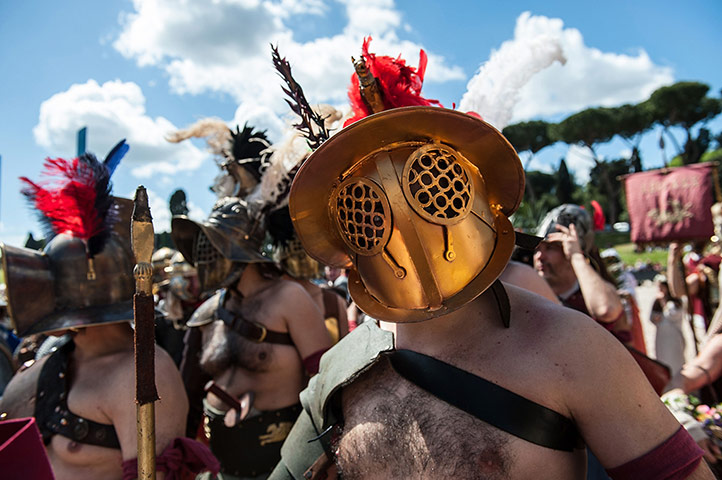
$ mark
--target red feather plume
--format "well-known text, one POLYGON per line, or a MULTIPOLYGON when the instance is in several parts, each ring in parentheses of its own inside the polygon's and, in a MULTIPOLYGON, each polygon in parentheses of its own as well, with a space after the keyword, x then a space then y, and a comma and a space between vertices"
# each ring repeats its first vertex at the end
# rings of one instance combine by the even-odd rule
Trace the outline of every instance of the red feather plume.
POLYGON ((593 208, 593 230, 598 231, 603 230, 605 226, 605 218, 603 210, 600 204, 596 200, 592 200, 591 204, 593 208))
MULTIPOLYGON (((372 38, 367 36, 363 41, 362 55, 370 72, 375 77, 383 97, 384 107, 388 109, 416 105, 427 106, 431 105, 442 106, 439 101, 425 98, 420 95, 428 59, 425 51, 421 48, 419 64, 417 68, 406 65, 406 61, 400 57, 394 58, 387 56, 379 56, 369 52, 368 48, 372 38)), ((348 94, 352 109, 353 116, 344 123, 344 127, 367 116, 372 113, 367 106, 361 96, 358 76, 354 73, 351 78, 351 83, 348 94)))
MULTIPOLYGON (((71 160, 46 158, 43 172, 44 180, 36 183, 25 177, 19 179, 27 185, 22 192, 42 215, 41 219, 51 235, 65 233, 87 241, 99 239, 108 234, 108 211, 112 203, 109 190, 109 173, 106 167, 91 155, 87 154, 71 160)), ((96 250, 97 240, 89 245, 89 250, 96 250)), ((97 247, 102 248, 102 241, 97 247)), ((91 255, 96 252, 88 251, 91 255)))

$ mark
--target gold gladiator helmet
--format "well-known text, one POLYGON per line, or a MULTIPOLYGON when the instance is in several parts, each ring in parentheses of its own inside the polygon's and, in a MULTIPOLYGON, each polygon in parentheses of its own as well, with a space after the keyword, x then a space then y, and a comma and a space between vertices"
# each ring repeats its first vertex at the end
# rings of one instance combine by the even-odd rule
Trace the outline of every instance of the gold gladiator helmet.
POLYGON ((449 313, 474 299, 494 282, 506 266, 514 245, 515 234, 508 218, 518 207, 524 191, 524 175, 520 160, 512 146, 496 129, 476 117, 444 108, 419 106, 393 109, 372 115, 344 128, 315 151, 297 173, 290 194, 290 212, 299 237, 309 254, 323 264, 350 269, 349 291, 359 307, 374 318, 395 322, 421 321, 449 313))

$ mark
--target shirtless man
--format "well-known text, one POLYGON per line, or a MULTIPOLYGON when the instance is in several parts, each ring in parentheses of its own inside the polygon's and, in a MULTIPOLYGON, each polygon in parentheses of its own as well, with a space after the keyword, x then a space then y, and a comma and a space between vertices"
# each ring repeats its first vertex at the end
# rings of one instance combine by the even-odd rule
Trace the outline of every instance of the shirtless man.
MULTIPOLYGON (((307 383, 309 375, 316 373, 320 356, 331 344, 321 313, 308 294, 299 283, 283 279, 271 260, 260 253, 265 230, 256 223, 243 200, 230 197, 218 202, 207 221, 199 224, 183 217, 174 217, 172 235, 180 251, 197 268, 202 291, 221 290, 199 307, 188 323, 192 336, 201 333, 198 362, 205 375, 213 380, 205 386, 206 393, 203 403, 205 432, 213 451, 222 464, 218 479, 265 478, 280 458, 280 446, 301 410, 297 396, 307 383)), ((196 354, 188 347, 182 369, 189 371, 196 354)), ((192 385, 187 382, 192 402, 197 396, 192 385)))
POLYGON ((273 211, 269 216, 269 225, 268 229, 273 246, 273 259, 284 274, 285 278, 296 282, 303 287, 323 314, 325 324, 334 344, 349 332, 347 312, 348 305, 336 289, 329 287, 324 288, 313 282, 323 277, 325 268, 317 261, 309 256, 303 248, 295 232, 288 211, 288 206, 273 211))
MULTIPOLYGON (((44 333, 61 335, 70 332, 71 339, 17 374, 8 385, 0 402, 0 416, 5 418, 36 417, 56 479, 128 479, 137 466, 137 444, 133 331, 129 322, 133 320, 132 298, 135 288, 129 238, 129 217, 118 221, 115 232, 107 214, 121 200, 110 197, 107 166, 88 153, 71 161, 59 159, 47 161, 45 175, 53 177, 53 182, 36 184, 24 179, 28 186, 24 192, 49 222, 55 234, 42 252, 2 245, 2 265, 8 289, 8 304, 14 328, 20 336, 44 333), (90 211, 80 211, 88 194, 82 187, 101 185, 90 211), (88 236, 81 219, 98 218, 94 235, 88 236), (60 169, 65 176, 55 177, 60 169)), ((204 446, 182 439, 182 425, 188 406, 180 376, 168 354, 158 347, 155 356, 157 390, 161 399, 155 404, 156 443, 158 478, 165 478, 165 473, 183 466, 186 459, 176 448, 178 441, 210 461, 212 457, 204 446)))
POLYGON ((351 268, 348 287, 356 303, 372 317, 395 323, 394 334, 366 321, 323 356, 319 373, 300 396, 304 410, 282 448, 282 460, 270 478, 321 478, 332 471, 346 478, 494 478, 573 479, 584 478, 587 446, 593 450, 614 479, 661 478, 674 471, 681 478, 712 478, 698 447, 663 405, 623 347, 599 326, 572 310, 539 299, 536 294, 496 281, 509 259, 515 237, 508 219, 520 202, 523 191, 523 170, 516 154, 500 133, 477 118, 443 108, 413 107, 385 111, 361 120, 336 134, 314 152, 298 173, 291 190, 290 210, 298 235, 311 256, 332 266, 351 268))
MULTIPOLYGON (((0 412, 6 413, 8 419, 36 416, 44 438, 48 455, 56 479, 123 479, 123 462, 136 462, 137 445, 133 332, 128 322, 101 325, 73 328, 73 339, 51 355, 42 358, 13 378, 0 402, 0 412), (40 400, 58 394, 65 396, 52 405, 40 400), (60 387, 48 384, 52 371, 60 387)), ((157 347, 155 359, 157 387, 160 399, 155 405, 156 427, 156 452, 162 453, 173 439, 183 435, 182 422, 186 415, 188 407, 181 378, 172 360, 166 352, 157 347)), ((166 473, 159 471, 156 478, 162 479, 166 473)))

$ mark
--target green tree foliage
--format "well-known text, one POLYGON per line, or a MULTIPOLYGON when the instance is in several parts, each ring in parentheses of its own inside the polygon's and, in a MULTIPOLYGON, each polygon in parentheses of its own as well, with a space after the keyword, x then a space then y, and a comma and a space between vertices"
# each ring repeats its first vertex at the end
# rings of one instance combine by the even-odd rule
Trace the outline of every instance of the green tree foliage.
MULTIPOLYGON (((616 134, 615 115, 614 109, 599 107, 585 110, 570 116, 558 124, 550 125, 549 130, 550 137, 555 140, 559 140, 569 144, 576 144, 587 148, 592 152, 592 156, 595 166, 595 174, 599 180, 605 197, 613 198, 615 190, 615 180, 606 164, 596 153, 595 146, 608 141, 616 134)), ((609 222, 613 223, 617 221, 619 209, 615 202, 610 202, 605 213, 609 222)))
MULTIPOLYGON (((512 222, 515 228, 519 228, 528 232, 534 232, 546 213, 561 203, 559 197, 558 189, 560 184, 558 171, 555 175, 538 171, 526 171, 527 187, 524 199, 519 208, 512 218, 512 222)), ((567 169, 569 184, 563 188, 570 186, 572 190, 568 202, 574 203, 574 196, 578 188, 573 181, 567 169)), ((563 168, 567 168, 565 164, 563 168)))
POLYGON ((530 121, 509 125, 502 130, 502 134, 506 137, 518 152, 529 151, 534 154, 550 144, 554 143, 550 138, 548 132, 549 123, 542 121, 530 121))
MULTIPOLYGON (((554 142, 551 141, 548 134, 548 123, 543 121, 530 121, 509 125, 502 130, 502 134, 505 136, 518 152, 528 151, 529 155, 527 162, 527 167, 535 153, 554 142)), ((531 202, 535 202, 540 198, 536 193, 536 188, 533 179, 527 178, 526 188, 525 192, 531 202)))
POLYGON ((639 151, 639 144, 643 136, 654 124, 652 115, 649 109, 644 107, 640 104, 632 105, 628 104, 616 108, 610 109, 614 123, 616 134, 620 136, 632 149, 632 154, 630 159, 633 172, 637 172, 642 171, 641 159, 639 151))
POLYGON ((577 188, 573 179, 568 170, 565 160, 561 159, 556 178, 555 195, 559 204, 572 203, 574 202, 573 196, 576 189, 577 188))
POLYGON ((562 141, 569 144, 579 144, 587 147, 593 150, 595 145, 609 141, 617 133, 614 120, 614 114, 613 109, 601 107, 585 109, 568 117, 560 123, 549 125, 549 135, 554 140, 562 141))
MULTIPOLYGON (((599 202, 605 212, 615 211, 616 212, 622 212, 625 204, 624 195, 623 182, 619 181, 618 177, 634 172, 631 159, 616 159, 605 162, 600 165, 595 165, 590 172, 590 181, 587 189, 589 196, 588 201, 595 199, 599 202), (602 176, 600 173, 600 168, 604 168, 609 176, 613 179, 611 192, 604 185, 602 176)), ((608 223, 613 223, 617 221, 624 220, 626 216, 620 215, 613 220, 607 216, 608 223)))
POLYGON ((684 164, 697 163, 709 144, 709 131, 700 130, 696 138, 692 135, 692 128, 701 123, 702 125, 722 112, 722 101, 716 98, 708 97, 709 86, 698 82, 679 82, 672 85, 660 88, 654 92, 647 101, 643 103, 643 108, 647 109, 654 122, 662 125, 665 131, 672 127, 682 128, 686 135, 684 147, 680 147, 672 135, 667 135, 676 146, 684 164))

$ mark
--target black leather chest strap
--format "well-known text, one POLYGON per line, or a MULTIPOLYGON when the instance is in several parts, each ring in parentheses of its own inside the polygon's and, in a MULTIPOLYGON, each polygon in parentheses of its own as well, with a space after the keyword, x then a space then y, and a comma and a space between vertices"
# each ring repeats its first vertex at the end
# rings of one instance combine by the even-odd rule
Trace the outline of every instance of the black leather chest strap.
POLYGON ((519 438, 551 449, 569 451, 583 447, 583 442, 573 420, 473 374, 431 357, 408 350, 397 350, 388 354, 393 367, 399 375, 440 399, 491 425, 519 438))
POLYGON ((94 445, 109 448, 120 449, 120 445, 113 425, 103 424, 83 418, 71 412, 67 406, 68 384, 68 374, 69 356, 75 346, 71 341, 52 353, 43 366, 39 376, 36 398, 35 416, 45 444, 49 443, 53 435, 58 434, 80 443, 94 445))
POLYGON ((245 319, 242 315, 232 312, 225 308, 226 293, 224 292, 215 313, 215 318, 222 321, 230 328, 241 336, 257 343, 268 343, 294 346, 293 341, 289 333, 269 330, 262 324, 245 319))

